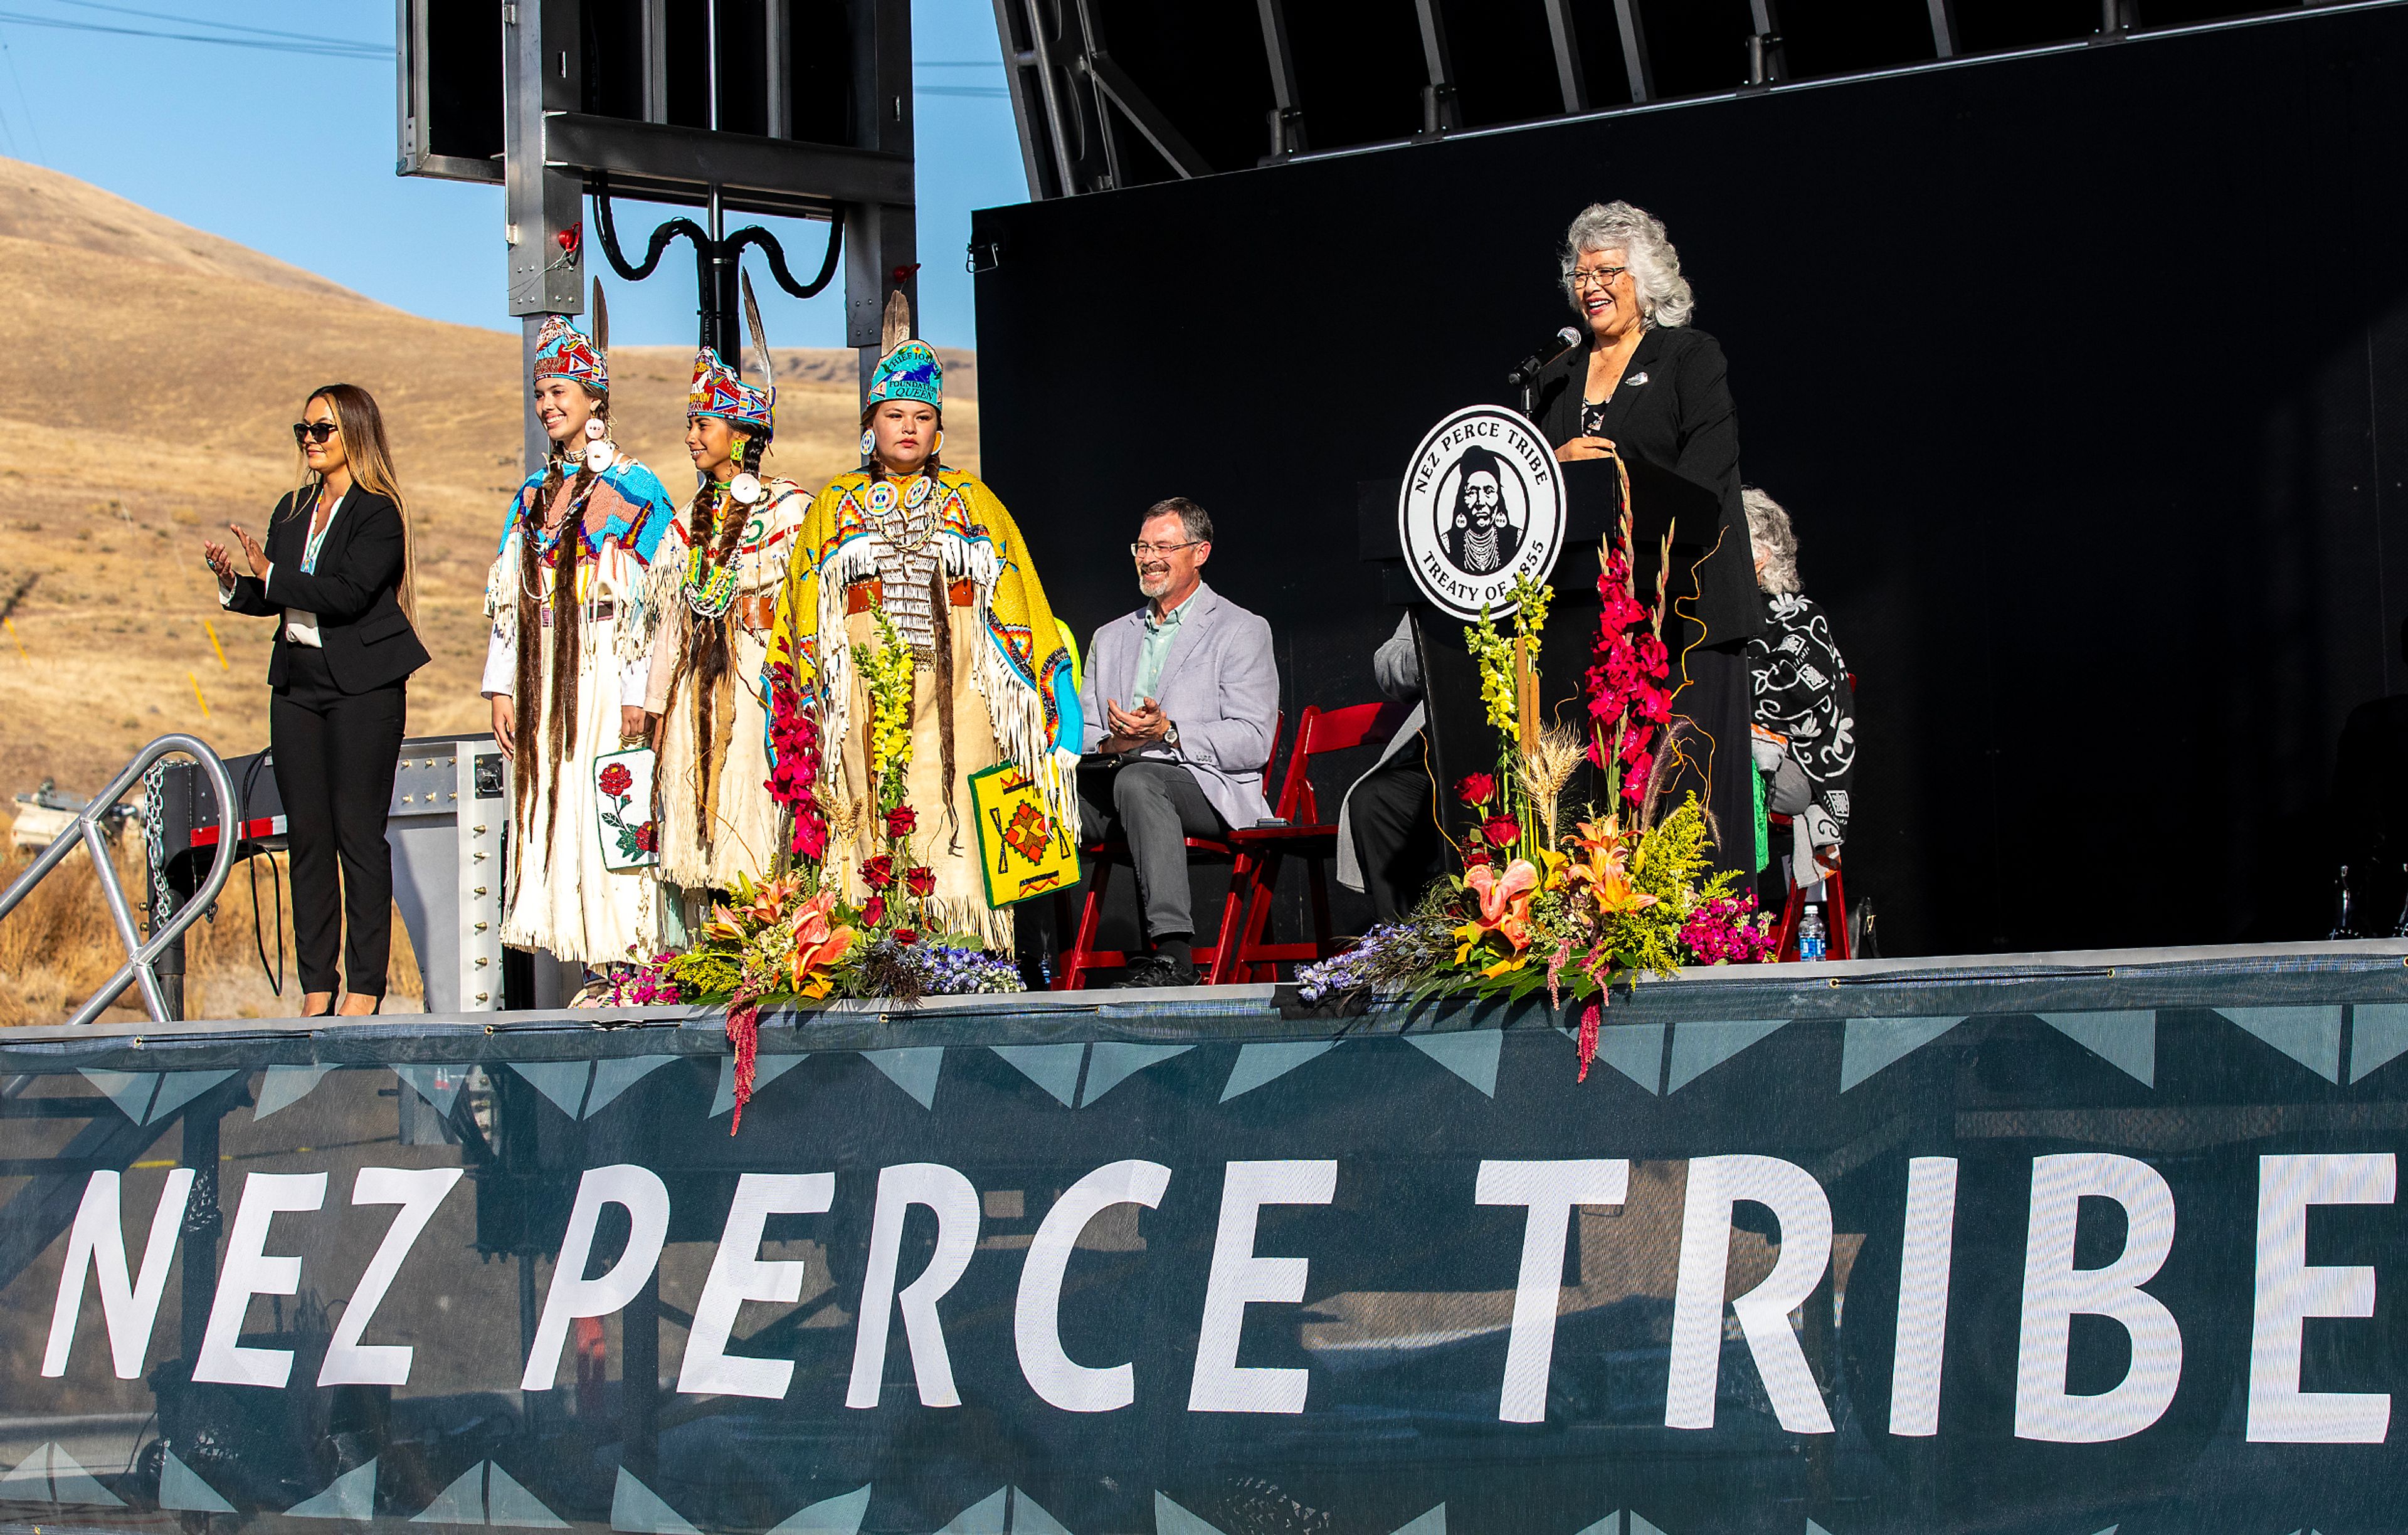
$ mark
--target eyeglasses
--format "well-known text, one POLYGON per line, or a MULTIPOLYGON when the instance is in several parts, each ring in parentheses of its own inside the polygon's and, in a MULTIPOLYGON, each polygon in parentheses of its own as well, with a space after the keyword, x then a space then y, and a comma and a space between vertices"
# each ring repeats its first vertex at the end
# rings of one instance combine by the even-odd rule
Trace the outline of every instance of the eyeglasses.
POLYGON ((1578 268, 1571 275, 1571 284, 1576 291, 1593 285, 1602 289, 1611 288, 1615 280, 1628 269, 1625 266, 1604 266, 1593 268, 1578 268))
POLYGON ((339 430, 337 423, 330 420, 312 423, 294 423, 292 429, 297 446, 308 440, 322 444, 339 430))
POLYGON ((1181 550, 1193 547, 1205 540, 1190 540, 1185 542, 1171 544, 1157 544, 1143 542, 1133 543, 1129 546, 1132 555, 1140 560, 1152 555, 1168 555, 1181 550))

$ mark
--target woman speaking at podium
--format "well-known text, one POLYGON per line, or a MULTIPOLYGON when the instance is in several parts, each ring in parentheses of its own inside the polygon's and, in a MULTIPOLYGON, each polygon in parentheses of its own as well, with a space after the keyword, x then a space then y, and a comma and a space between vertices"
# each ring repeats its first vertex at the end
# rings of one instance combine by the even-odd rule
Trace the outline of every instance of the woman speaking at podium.
POLYGON ((1666 638, 1676 658, 1674 712, 1701 733, 1689 749, 1699 773, 1684 785, 1698 790, 1717 826, 1718 865, 1752 873, 1754 819, 1746 643, 1762 627, 1739 470, 1738 432, 1722 349, 1713 337, 1688 326, 1694 297, 1661 221, 1626 202, 1590 206, 1572 222, 1561 255, 1565 291, 1588 330, 1588 341, 1550 365, 1537 380, 1537 422, 1564 463, 1619 455, 1647 461, 1719 493, 1724 506, 1718 524, 1692 553, 1675 546, 1675 562, 1694 565, 1696 598, 1674 600, 1678 624, 1668 624, 1666 638))
POLYGON ((393 897, 391 854, 384 829, 406 724, 406 681, 430 658, 413 629, 414 586, 408 524, 379 409, 366 390, 337 382, 313 392, 293 429, 302 458, 302 484, 278 503, 262 541, 231 524, 241 558, 212 540, 203 545, 226 610, 278 620, 269 671, 271 743, 277 788, 287 817, 296 944, 305 1017, 335 1011, 361 1015, 378 1011, 387 985, 393 897))

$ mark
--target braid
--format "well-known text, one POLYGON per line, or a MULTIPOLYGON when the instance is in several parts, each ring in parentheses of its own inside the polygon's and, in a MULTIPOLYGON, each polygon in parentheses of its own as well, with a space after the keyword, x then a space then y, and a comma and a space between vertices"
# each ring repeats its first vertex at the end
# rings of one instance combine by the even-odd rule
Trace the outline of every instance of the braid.
POLYGON ((553 455, 531 498, 523 502, 520 509, 520 558, 513 598, 517 613, 517 647, 513 691, 514 715, 512 755, 520 769, 513 774, 514 821, 523 836, 527 828, 534 781, 532 768, 539 751, 541 713, 541 603, 537 583, 543 578, 538 529, 544 513, 562 480, 561 461, 553 455))

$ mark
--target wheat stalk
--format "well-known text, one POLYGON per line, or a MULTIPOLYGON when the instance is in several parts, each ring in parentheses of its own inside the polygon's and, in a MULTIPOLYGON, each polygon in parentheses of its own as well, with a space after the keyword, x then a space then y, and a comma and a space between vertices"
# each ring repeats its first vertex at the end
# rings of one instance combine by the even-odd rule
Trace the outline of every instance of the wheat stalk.
POLYGON ((1560 794, 1570 776, 1586 753, 1586 742, 1581 732, 1570 726, 1550 724, 1529 736, 1518 765, 1524 794, 1538 809, 1543 821, 1547 844, 1552 847, 1557 839, 1560 794))

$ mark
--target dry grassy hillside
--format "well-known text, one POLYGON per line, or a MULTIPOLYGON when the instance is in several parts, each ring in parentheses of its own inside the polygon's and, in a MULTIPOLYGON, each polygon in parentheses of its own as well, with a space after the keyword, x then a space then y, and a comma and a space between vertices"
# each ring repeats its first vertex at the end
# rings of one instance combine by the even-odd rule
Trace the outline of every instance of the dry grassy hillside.
MULTIPOLYGON (((508 491, 521 480, 521 343, 515 335, 420 320, 52 172, 0 159, 0 601, 16 633, 0 633, 0 794, 29 788, 47 776, 80 792, 95 788, 144 741, 166 730, 194 730, 231 755, 265 744, 267 624, 219 613, 198 542, 231 518, 257 529, 295 472, 289 428, 308 388, 339 379, 367 387, 382 404, 415 519, 422 629, 436 662, 412 681, 413 733, 475 728, 487 713, 475 690, 482 653, 481 588, 508 491), (205 622, 223 643, 222 667, 205 622)), ((768 466, 813 486, 857 461, 854 353, 781 353, 791 384, 781 393, 782 438, 768 466)), ((681 436, 689 350, 625 347, 612 358, 620 439, 678 490, 688 484, 681 436)), ((968 357, 949 356, 948 460, 976 466, 975 376, 968 357)), ((772 332, 792 305, 764 294, 772 332)))

